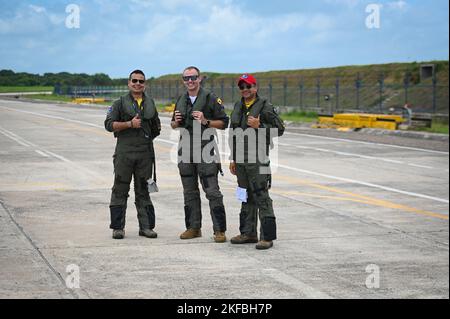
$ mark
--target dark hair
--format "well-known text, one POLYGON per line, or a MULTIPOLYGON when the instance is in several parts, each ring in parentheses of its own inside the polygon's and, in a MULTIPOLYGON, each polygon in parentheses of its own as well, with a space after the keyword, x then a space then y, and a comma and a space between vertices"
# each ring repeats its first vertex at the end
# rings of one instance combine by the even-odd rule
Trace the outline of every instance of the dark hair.
POLYGON ((131 72, 129 76, 129 80, 131 80, 132 75, 135 74, 140 74, 144 76, 144 78, 146 78, 144 72, 140 70, 135 70, 131 72))
POLYGON ((197 71, 199 76, 201 75, 201 73, 199 69, 200 68, 198 68, 194 66, 190 66, 186 68, 185 68, 183 72, 184 75, 184 72, 188 70, 192 70, 192 69, 197 71))

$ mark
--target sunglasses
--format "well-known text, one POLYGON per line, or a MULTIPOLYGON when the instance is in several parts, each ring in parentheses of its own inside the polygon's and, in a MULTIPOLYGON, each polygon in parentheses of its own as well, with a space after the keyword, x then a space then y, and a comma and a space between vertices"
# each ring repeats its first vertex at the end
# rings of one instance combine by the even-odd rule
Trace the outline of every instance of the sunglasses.
POLYGON ((200 78, 199 77, 198 75, 195 75, 191 76, 185 76, 181 77, 183 78, 183 81, 188 82, 191 80, 192 81, 196 81, 200 78))
POLYGON ((239 89, 242 90, 246 90, 246 89, 248 90, 252 88, 254 86, 247 84, 245 85, 241 84, 240 86, 239 84, 239 89))
POLYGON ((132 79, 131 81, 134 85, 135 84, 139 82, 140 84, 144 84, 145 82, 145 80, 132 79))

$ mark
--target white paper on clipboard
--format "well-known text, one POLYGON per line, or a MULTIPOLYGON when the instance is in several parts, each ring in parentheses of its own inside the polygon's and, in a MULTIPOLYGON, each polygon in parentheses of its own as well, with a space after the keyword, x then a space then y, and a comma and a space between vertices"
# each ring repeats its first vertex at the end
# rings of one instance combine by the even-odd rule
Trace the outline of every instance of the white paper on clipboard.
POLYGON ((237 187, 236 194, 237 199, 241 202, 243 203, 247 203, 248 197, 248 195, 247 190, 239 187, 237 187))

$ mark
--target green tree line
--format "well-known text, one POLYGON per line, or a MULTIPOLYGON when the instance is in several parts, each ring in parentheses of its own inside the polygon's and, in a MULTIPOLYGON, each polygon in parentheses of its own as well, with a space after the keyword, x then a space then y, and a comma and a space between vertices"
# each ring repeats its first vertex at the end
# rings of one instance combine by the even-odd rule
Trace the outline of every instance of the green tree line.
POLYGON ((0 86, 53 86, 57 85, 66 86, 104 86, 127 85, 127 79, 111 79, 108 75, 101 73, 90 75, 84 73, 78 74, 72 74, 67 72, 53 73, 44 73, 44 75, 27 73, 16 73, 11 70, 0 70, 0 86))

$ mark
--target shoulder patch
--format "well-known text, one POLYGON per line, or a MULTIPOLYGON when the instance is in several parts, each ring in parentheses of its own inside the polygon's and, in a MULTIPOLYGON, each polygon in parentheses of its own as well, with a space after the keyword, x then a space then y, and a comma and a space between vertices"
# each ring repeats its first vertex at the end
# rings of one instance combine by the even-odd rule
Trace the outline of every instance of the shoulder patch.
POLYGON ((223 105, 223 103, 222 99, 218 98, 217 99, 217 103, 221 105, 223 105))
POLYGON ((107 109, 107 113, 108 115, 112 113, 112 106, 111 106, 107 109))

